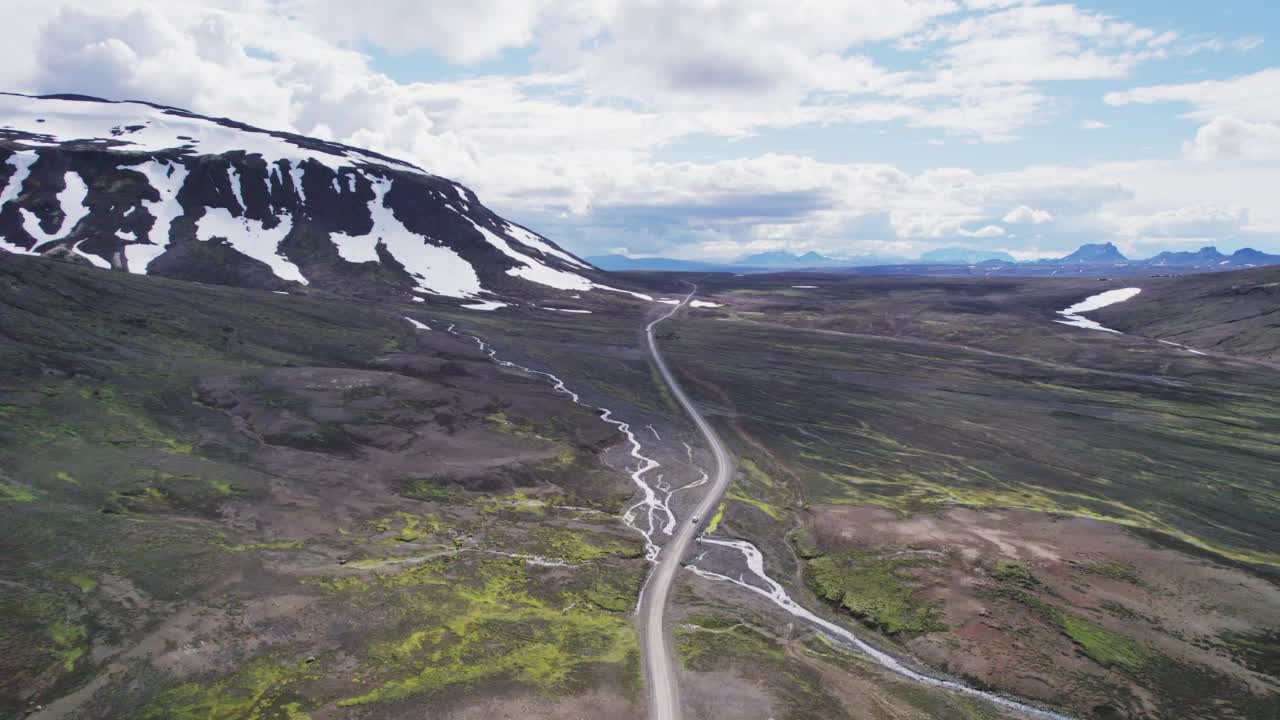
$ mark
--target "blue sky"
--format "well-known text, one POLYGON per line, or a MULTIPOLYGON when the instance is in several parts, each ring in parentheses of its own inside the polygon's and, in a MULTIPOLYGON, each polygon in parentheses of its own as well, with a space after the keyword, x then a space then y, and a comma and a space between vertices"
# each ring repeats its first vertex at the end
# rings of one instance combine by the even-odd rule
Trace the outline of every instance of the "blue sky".
POLYGON ((454 0, 384 0, 359 6, 335 0, 223 0, 212 2, 113 0, 14 0, 7 16, 18 31, 0 52, 0 81, 7 89, 142 98, 370 147, 471 185, 491 208, 542 232, 572 251, 723 259, 769 250, 910 256, 949 245, 1004 250, 1025 258, 1052 256, 1083 242, 1113 241, 1134 257, 1214 243, 1226 251, 1247 245, 1280 253, 1280 214, 1270 190, 1280 178, 1280 46, 1280 4, 1237 0, 1152 2, 989 0, 454 0))

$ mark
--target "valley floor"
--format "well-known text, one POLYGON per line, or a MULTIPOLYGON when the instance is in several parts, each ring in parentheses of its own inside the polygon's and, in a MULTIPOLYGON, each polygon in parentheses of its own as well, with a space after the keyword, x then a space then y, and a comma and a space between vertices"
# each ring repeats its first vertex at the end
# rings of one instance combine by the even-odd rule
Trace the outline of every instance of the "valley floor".
MULTIPOLYGON (((0 255, 0 585, 0 717, 155 718, 637 717, 645 714, 646 691, 633 612, 670 507, 685 521, 712 457, 647 358, 641 328, 669 305, 617 302, 580 316, 514 308, 487 313, 429 304, 401 306, 196 285, 0 255), (657 464, 648 477, 663 503, 637 506, 635 444, 591 408, 608 407, 657 464), (546 378, 494 363, 468 334, 484 338, 503 359, 562 377, 583 401, 574 404, 546 378)), ((698 279, 703 304, 664 323, 657 338, 678 378, 734 452, 736 473, 706 537, 749 540, 763 552, 766 570, 799 603, 918 669, 1043 704, 1077 718, 1273 718, 1280 686, 1280 489, 1271 468, 1280 467, 1280 377, 1247 337, 1203 357, 1141 336, 1135 324, 1122 336, 1054 324, 1055 311, 1115 285, 1092 281, 717 277, 698 279)), ((987 718, 1019 716, 983 700, 922 685, 889 672, 746 588, 688 571, 678 573, 668 617, 686 718, 987 718)), ((705 572, 750 578, 740 554, 703 542, 687 558, 705 572)), ((676 298, 685 286, 660 275, 638 279, 676 298)))

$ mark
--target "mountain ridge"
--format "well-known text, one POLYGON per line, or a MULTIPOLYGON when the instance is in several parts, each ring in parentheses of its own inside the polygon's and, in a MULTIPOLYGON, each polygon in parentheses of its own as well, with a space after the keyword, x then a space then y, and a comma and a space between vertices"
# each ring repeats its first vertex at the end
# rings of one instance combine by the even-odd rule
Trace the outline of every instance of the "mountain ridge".
POLYGON ((145 102, 104 100, 82 96, 32 96, 3 93, 0 102, 0 248, 13 253, 45 255, 115 270, 278 291, 299 291, 308 286, 354 295, 516 302, 596 290, 628 292, 603 284, 601 271, 556 245, 552 241, 489 210, 466 186, 379 153, 145 102))

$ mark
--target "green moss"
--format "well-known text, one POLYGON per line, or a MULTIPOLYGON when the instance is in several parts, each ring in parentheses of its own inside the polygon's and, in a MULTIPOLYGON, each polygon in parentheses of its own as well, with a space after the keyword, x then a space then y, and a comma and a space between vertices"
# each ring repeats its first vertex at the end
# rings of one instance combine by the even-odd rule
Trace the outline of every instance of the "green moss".
POLYGON ((91 389, 82 387, 77 391, 82 399, 93 401, 101 412, 86 428, 84 432, 76 432, 76 437, 83 437, 91 441, 120 446, 144 445, 159 448, 168 453, 186 455, 193 451, 192 444, 166 433, 145 411, 143 401, 136 396, 128 395, 114 386, 102 386, 91 389))
POLYGON ((1112 561, 1093 561, 1087 563, 1082 567, 1087 572, 1097 575, 1138 585, 1142 585, 1142 580, 1138 574, 1136 566, 1131 563, 1112 561))
POLYGON ((992 575, 997 581, 1028 589, 1040 585, 1039 581, 1025 565, 1002 559, 998 560, 992 575))
POLYGON ((945 629, 936 619, 936 604, 915 602, 912 598, 915 582, 906 570, 921 563, 918 559, 910 557, 883 557, 871 552, 850 552, 836 556, 820 556, 807 561, 806 578, 818 595, 837 604, 852 614, 889 634, 918 634, 945 629))
POLYGON ((81 575, 71 575, 66 579, 72 584, 78 588, 83 593, 87 594, 92 592, 97 586, 97 582, 91 578, 81 575))
POLYGON ((391 515, 371 521, 369 525, 374 534, 383 535, 380 542, 387 545, 417 541, 425 535, 437 534, 445 530, 445 525, 435 513, 418 514, 401 511, 397 511, 391 515))
POLYGON ((34 501, 37 496, 32 492, 26 489, 10 485, 0 482, 0 502, 27 502, 34 501))
POLYGON ((59 471, 54 473, 55 478, 64 482, 75 485, 81 484, 77 478, 66 472, 62 471, 59 471))
POLYGON ((1132 674, 1138 673, 1153 660, 1153 655, 1129 638, 1088 620, 1054 608, 1052 615, 1066 634, 1076 643, 1087 656, 1105 666, 1122 668, 1132 674))
POLYGON ((232 675, 207 682, 190 682, 166 691, 139 713, 138 720, 307 720, 310 716, 303 711, 304 702, 298 691, 298 685, 315 677, 305 666, 297 666, 269 658, 257 658, 232 675))
POLYGON ((406 497, 423 500, 435 500, 447 502, 461 502, 465 497, 465 493, 447 487, 447 479, 439 478, 428 479, 420 478, 408 482, 399 493, 406 497))
POLYGON ((994 595, 1015 601, 1035 611, 1059 627, 1088 657, 1105 666, 1118 668, 1136 675, 1161 657, 1146 650, 1130 638, 1096 623, 1053 606, 1040 599, 1035 593, 1040 584, 1023 566, 1001 561, 992 577, 998 582, 990 590, 994 595))
POLYGON ((612 612, 629 612, 637 601, 637 595, 634 589, 620 582, 616 574, 602 575, 594 578, 584 595, 586 601, 604 610, 612 612))
POLYGON ((781 520, 781 516, 778 510, 766 502, 752 497, 749 497, 735 490, 732 490, 726 494, 726 499, 744 503, 753 506, 775 520, 781 520))
POLYGON ((629 540, 622 540, 594 533, 557 527, 544 527, 534 531, 529 548, 532 553, 576 564, 612 557, 634 558, 640 556, 643 551, 640 543, 629 540))
POLYGON ((554 465, 563 468, 572 467, 577 461, 577 452, 572 448, 565 448, 560 450, 555 460, 554 465))
POLYGON ((54 644, 54 653, 63 670, 67 672, 74 670, 77 662, 88 653, 88 636, 86 628, 82 625, 64 622, 56 622, 49 627, 49 634, 54 644))
POLYGON ((229 482, 223 480, 211 479, 207 482, 214 491, 221 495, 232 495, 242 491, 241 489, 229 482))
POLYGON ((696 616, 688 619, 675 629, 677 648, 682 666, 688 670, 705 671, 720 669, 725 660, 731 658, 748 658, 755 662, 780 661, 785 657, 782 648, 772 639, 745 623, 734 623, 712 616, 696 616))
POLYGON ((774 487, 774 480, 766 473, 753 461, 749 458, 744 457, 739 460, 739 465, 744 472, 748 481, 754 483, 767 487, 774 487))
POLYGON ((552 602, 533 594, 537 585, 528 577, 526 568, 519 562, 486 561, 475 564, 466 578, 447 578, 443 563, 430 563, 405 572, 412 580, 379 576, 370 582, 337 582, 328 586, 344 593, 355 591, 367 594, 367 601, 381 609, 390 605, 407 610, 405 632, 397 637, 377 640, 371 645, 360 675, 376 683, 372 690, 339 702, 343 706, 388 702, 489 679, 506 678, 551 692, 569 686, 580 669, 593 664, 632 665, 637 657, 635 632, 625 617, 602 611, 589 604, 563 603, 568 597, 558 597, 552 602), (416 587, 412 593, 393 592, 411 582, 416 587))
POLYGON ((725 510, 725 502, 722 501, 719 505, 716 512, 711 519, 705 529, 705 534, 711 534, 715 532, 723 518, 725 510))

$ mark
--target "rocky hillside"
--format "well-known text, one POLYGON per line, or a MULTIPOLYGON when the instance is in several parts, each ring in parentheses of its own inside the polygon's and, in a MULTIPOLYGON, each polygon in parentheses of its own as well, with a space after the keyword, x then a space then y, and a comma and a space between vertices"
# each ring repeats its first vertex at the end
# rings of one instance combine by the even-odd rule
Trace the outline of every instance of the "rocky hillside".
POLYGON ((465 300, 535 299, 599 289, 599 271, 541 236, 494 214, 466 187, 398 160, 355 148, 141 102, 110 102, 87 97, 0 95, 0 248, 13 253, 45 255, 135 273, 279 291, 299 290, 306 285, 359 296, 440 296, 465 300))
POLYGON ((1205 350, 1276 362, 1280 362, 1280 267, 1273 266, 1227 273, 1202 274, 1173 278, 1161 278, 1154 282, 1144 284, 1143 292, 1129 301, 1106 307, 1091 315, 1103 324, 1127 333, 1141 335, 1205 350))

